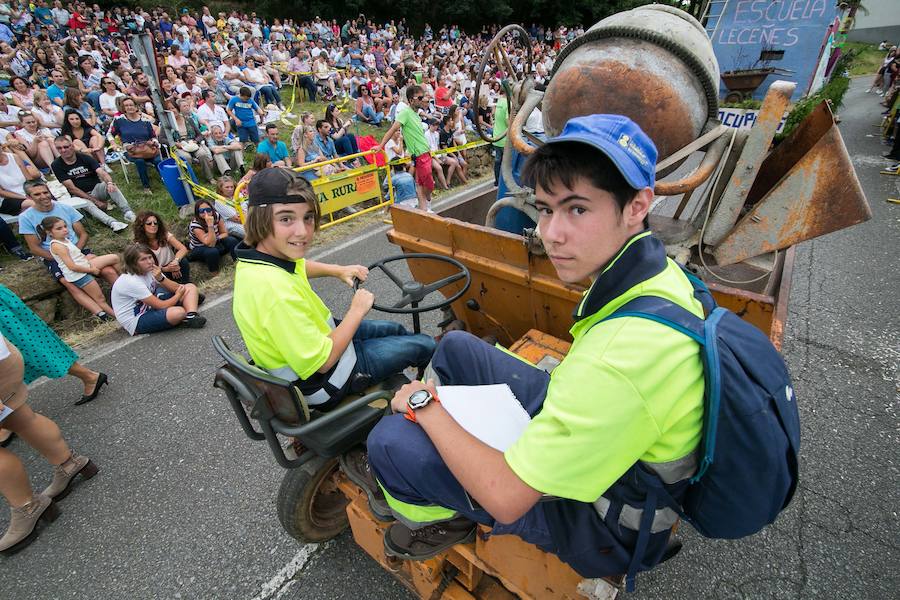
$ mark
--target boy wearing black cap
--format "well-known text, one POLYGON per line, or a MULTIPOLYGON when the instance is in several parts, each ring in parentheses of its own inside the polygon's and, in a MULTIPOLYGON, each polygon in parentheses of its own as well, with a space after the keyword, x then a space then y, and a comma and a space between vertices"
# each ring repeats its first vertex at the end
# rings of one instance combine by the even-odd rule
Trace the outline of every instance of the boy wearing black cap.
POLYGON ((647 492, 628 475, 636 468, 650 469, 667 483, 685 482, 694 472, 702 419, 703 371, 697 343, 664 325, 632 316, 602 321, 629 300, 646 295, 661 296, 702 317, 702 306, 693 296, 692 285, 645 226, 653 194, 657 152, 650 138, 630 119, 617 115, 594 115, 570 119, 561 134, 538 149, 526 165, 523 177, 535 189, 541 238, 560 279, 570 283, 592 281, 574 315, 571 350, 552 376, 463 332, 448 332, 442 339, 427 370, 428 383, 415 382, 402 387, 391 401, 395 415, 380 420, 367 441, 371 469, 398 521, 387 530, 384 540, 386 554, 415 561, 431 557, 458 543, 474 540, 476 522, 493 527, 493 534, 514 534, 560 557, 584 577, 593 578, 650 569, 663 559, 676 513, 659 503, 651 516, 652 528, 641 557, 635 549, 647 492), (441 405, 435 385, 482 385, 506 383, 532 419, 520 437, 501 453, 464 430, 441 405))
POLYGON ((305 258, 318 228, 319 216, 317 198, 309 182, 297 173, 283 168, 266 168, 255 174, 249 185, 249 205, 244 242, 238 247, 233 306, 234 318, 254 362, 274 375, 295 382, 311 406, 325 411, 337 404, 356 381, 379 382, 409 366, 421 367, 427 364, 436 345, 428 335, 411 334, 400 324, 388 321, 363 320, 375 301, 372 293, 363 289, 356 290, 349 309, 339 323, 309 285, 309 278, 332 276, 352 287, 355 278, 365 281, 369 270, 359 265, 343 266, 312 261, 305 258))

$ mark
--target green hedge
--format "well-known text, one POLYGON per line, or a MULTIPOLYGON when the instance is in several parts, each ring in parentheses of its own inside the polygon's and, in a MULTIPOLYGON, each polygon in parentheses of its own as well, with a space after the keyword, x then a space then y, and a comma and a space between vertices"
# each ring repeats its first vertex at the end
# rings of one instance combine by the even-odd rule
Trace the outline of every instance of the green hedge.
POLYGON ((832 111, 836 113, 842 104, 844 96, 850 85, 849 69, 856 53, 852 51, 842 54, 834 66, 830 80, 817 92, 800 100, 794 106, 785 123, 783 131, 776 136, 776 142, 780 141, 789 135, 811 112, 815 107, 824 100, 830 101, 832 111))

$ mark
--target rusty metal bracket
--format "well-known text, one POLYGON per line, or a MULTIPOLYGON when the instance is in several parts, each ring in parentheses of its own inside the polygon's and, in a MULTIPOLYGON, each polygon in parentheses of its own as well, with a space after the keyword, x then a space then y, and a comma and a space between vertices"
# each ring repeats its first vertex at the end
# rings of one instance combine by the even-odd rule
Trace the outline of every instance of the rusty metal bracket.
POLYGON ((718 203, 706 228, 703 242, 714 247, 729 233, 739 217, 761 165, 767 155, 775 134, 796 87, 797 83, 778 80, 769 87, 756 122, 751 130, 735 169, 718 203))
POLYGON ((826 102, 822 102, 763 162, 752 186, 747 193, 747 205, 753 207, 720 242, 713 253, 719 265, 733 264, 754 256, 789 247, 800 242, 860 223, 871 218, 871 211, 832 113, 826 102))

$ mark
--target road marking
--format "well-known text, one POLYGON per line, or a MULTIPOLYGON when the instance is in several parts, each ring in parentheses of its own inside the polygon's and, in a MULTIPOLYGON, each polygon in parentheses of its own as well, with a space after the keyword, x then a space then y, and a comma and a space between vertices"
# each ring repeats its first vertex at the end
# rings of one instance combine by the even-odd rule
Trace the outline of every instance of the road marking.
MULTIPOLYGON (((88 364, 134 343, 150 335, 149 333, 130 337, 101 345, 96 351, 83 353, 79 361, 83 365, 88 364)), ((320 260, 371 238, 388 230, 391 226, 381 225, 365 234, 341 243, 336 246, 312 253, 309 258, 313 260, 320 260)), ((214 308, 230 300, 233 296, 233 291, 229 291, 204 304, 204 310, 214 308)), ((32 390, 46 383, 49 379, 42 376, 27 387, 32 390)))
POLYGON ((264 583, 259 593, 251 600, 267 600, 277 594, 274 598, 280 598, 294 582, 294 576, 302 569, 312 556, 323 545, 317 544, 306 544, 300 548, 297 554, 268 581, 264 583))
MULTIPOLYGON (((337 245, 318 252, 314 252, 308 257, 312 260, 320 260, 365 241, 390 229, 391 225, 381 225, 361 236, 349 239, 337 245)), ((79 362, 84 365, 88 364, 136 342, 151 334, 142 334, 102 345, 95 352, 85 352, 80 358, 79 362)), ((233 296, 233 291, 229 291, 204 304, 204 310, 216 307, 230 300, 233 296)), ((46 377, 41 377, 27 387, 32 390, 49 381, 46 377)), ((445 200, 434 204, 436 209, 449 202, 445 200)))

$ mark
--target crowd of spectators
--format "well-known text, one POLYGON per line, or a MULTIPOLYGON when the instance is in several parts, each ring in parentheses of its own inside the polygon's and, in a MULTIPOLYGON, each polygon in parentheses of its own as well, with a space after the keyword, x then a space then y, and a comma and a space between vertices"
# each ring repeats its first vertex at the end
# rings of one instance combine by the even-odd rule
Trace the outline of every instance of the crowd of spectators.
MULTIPOLYGON (((157 212, 142 210, 142 200, 126 197, 112 178, 113 167, 133 168, 145 194, 158 187, 155 167, 169 153, 194 166, 204 185, 229 199, 239 183, 267 166, 306 167, 310 179, 360 165, 352 155, 373 147, 383 149, 389 159, 405 156, 416 158, 409 167, 397 167, 392 177, 397 200, 415 202, 430 210, 430 187, 467 182, 467 152, 430 153, 464 144, 475 125, 500 134, 506 127, 506 102, 500 83, 506 68, 533 73, 538 84, 546 80, 559 49, 584 30, 530 26, 532 64, 522 44, 508 46, 509 66, 489 62, 480 94, 475 91, 476 71, 483 51, 498 27, 468 35, 455 25, 413 34, 403 19, 377 24, 361 15, 342 24, 332 20, 263 19, 252 13, 183 10, 176 14, 162 8, 102 8, 84 2, 0 2, 0 213, 17 216, 23 245, 4 221, 0 221, 0 243, 24 261, 37 256, 77 302, 102 321, 116 317, 129 333, 159 329, 176 322, 202 326, 195 289, 190 288, 190 262, 200 262, 215 275, 245 233, 237 210, 228 202, 197 200, 186 237, 179 240, 157 212), (123 258, 93 255, 81 211, 116 232, 133 231, 133 244, 123 258), (132 33, 148 32, 156 51, 162 115, 151 98, 151 83, 132 49, 132 33), (318 108, 301 114, 291 132, 282 124, 289 93, 318 108), (359 124, 387 128, 383 139, 361 139, 359 124), (114 288, 108 304, 94 277, 101 278, 114 288)), ((503 147, 493 148, 498 168, 503 147)))
MULTIPOLYGON (((881 65, 876 74, 871 86, 867 91, 882 97, 881 106, 885 109, 882 113, 884 120, 884 141, 892 148, 884 156, 895 163, 900 163, 900 137, 898 129, 900 122, 900 51, 896 45, 889 44, 885 41, 881 43, 880 49, 886 52, 881 65)), ((896 168, 900 168, 899 164, 896 168)))

